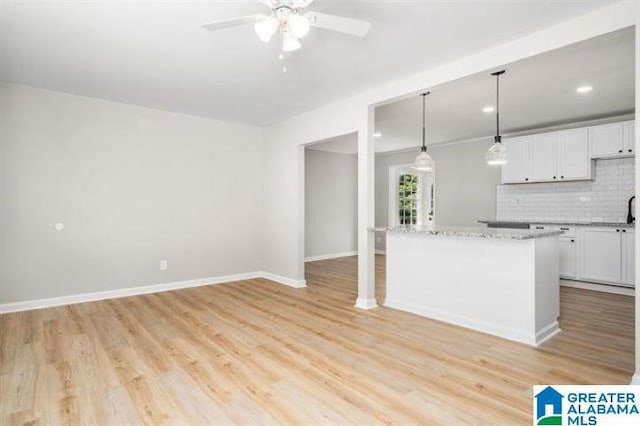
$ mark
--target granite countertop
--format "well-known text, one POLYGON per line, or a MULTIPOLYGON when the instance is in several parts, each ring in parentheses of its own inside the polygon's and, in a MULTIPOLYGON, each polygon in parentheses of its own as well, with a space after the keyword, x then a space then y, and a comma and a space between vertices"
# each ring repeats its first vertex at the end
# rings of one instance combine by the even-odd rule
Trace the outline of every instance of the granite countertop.
POLYGON ((629 224, 622 222, 574 222, 552 221, 527 221, 505 220, 479 220, 478 223, 489 224, 504 224, 519 225, 533 224, 563 226, 572 226, 595 227, 629 228, 635 228, 635 224, 629 224))
POLYGON ((431 236, 462 237, 470 238, 491 239, 501 239, 522 240, 545 237, 554 236, 564 233, 558 230, 538 230, 516 229, 493 228, 475 227, 426 227, 402 225, 389 228, 389 232, 416 234, 431 236))

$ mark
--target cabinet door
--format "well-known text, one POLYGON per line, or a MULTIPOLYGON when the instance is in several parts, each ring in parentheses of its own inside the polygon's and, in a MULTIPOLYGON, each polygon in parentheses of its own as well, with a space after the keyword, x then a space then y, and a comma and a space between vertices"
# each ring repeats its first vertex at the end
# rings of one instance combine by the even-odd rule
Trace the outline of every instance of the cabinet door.
POLYGON ((622 232, 613 228, 585 228, 582 233, 582 240, 581 242, 583 250, 582 261, 582 271, 581 278, 588 280, 603 281, 617 283, 621 282, 621 236, 622 232))
POLYGON ((623 138, 623 148, 624 152, 628 154, 630 153, 634 153, 635 149, 635 121, 629 121, 624 123, 623 138))
POLYGON ((559 250, 560 264, 559 271, 561 277, 568 278, 577 278, 577 267, 576 244, 574 238, 560 238, 560 252, 559 250))
POLYGON ((557 146, 558 154, 558 180, 564 180, 591 179, 591 160, 589 155, 588 132, 586 128, 575 129, 558 132, 557 146))
POLYGON ((531 149, 531 176, 533 181, 551 181, 558 180, 557 171, 557 149, 556 147, 557 133, 545 133, 532 136, 530 141, 531 149))
POLYGON ((622 242, 622 249, 623 253, 622 260, 622 273, 623 277, 622 282, 625 284, 630 285, 635 287, 635 231, 631 229, 625 229, 623 233, 622 242))
POLYGON ((613 123, 604 125, 589 127, 589 140, 592 158, 619 156, 623 153, 623 123, 613 123))
POLYGON ((502 183, 522 183, 530 180, 530 167, 529 144, 529 138, 527 137, 506 138, 503 142, 507 151, 507 163, 502 166, 502 183))

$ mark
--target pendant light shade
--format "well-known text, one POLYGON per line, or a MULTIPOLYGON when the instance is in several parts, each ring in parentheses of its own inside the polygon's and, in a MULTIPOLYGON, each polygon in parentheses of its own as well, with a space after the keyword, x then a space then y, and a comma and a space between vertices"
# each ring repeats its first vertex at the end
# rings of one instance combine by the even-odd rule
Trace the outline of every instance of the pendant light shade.
POLYGON ((501 75, 506 72, 502 70, 491 74, 496 77, 496 135, 494 139, 494 143, 488 150, 486 154, 486 161, 489 166, 501 166, 507 163, 507 151, 502 142, 500 134, 499 110, 499 80, 501 75))
POLYGON ((422 141, 421 152, 416 158, 414 164, 414 169, 420 171, 425 172, 429 172, 433 170, 433 161, 432 157, 428 154, 426 144, 426 96, 430 94, 430 92, 422 93, 422 141))

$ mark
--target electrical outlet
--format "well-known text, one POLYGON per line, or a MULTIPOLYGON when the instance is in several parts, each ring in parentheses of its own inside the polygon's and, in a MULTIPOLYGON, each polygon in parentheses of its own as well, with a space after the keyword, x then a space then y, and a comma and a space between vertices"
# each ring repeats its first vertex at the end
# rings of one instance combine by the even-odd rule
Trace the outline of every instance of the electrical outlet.
POLYGON ((168 264, 167 260, 164 259, 160 261, 160 270, 164 270, 163 271, 168 269, 168 264))

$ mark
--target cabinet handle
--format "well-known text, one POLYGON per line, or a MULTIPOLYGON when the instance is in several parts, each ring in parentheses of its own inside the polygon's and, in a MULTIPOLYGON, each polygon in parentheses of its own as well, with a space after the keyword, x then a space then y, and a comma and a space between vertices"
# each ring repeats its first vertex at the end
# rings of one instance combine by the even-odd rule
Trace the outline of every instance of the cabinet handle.
POLYGON ((628 149, 628 152, 632 153, 630 152, 634 151, 632 149, 628 149))
POLYGON ((560 230, 566 231, 570 229, 571 228, 561 227, 560 230))
POLYGON ((540 226, 536 226, 536 229, 544 229, 544 227, 540 226))
POLYGON ((618 229, 616 229, 616 232, 620 232, 620 230, 618 229))
POLYGON ((553 179, 556 179, 558 177, 554 176, 553 175, 553 179))
POLYGON ((530 178, 525 178, 525 181, 528 181, 529 179, 530 178))
POLYGON ((617 151, 620 153, 621 153, 624 151, 622 150, 617 151))
POLYGON ((622 232, 626 232, 626 229, 623 229, 622 232))
POLYGON ((564 176, 561 176, 561 179, 564 179, 564 176))
POLYGON ((573 239, 570 240, 572 244, 573 243, 576 241, 573 239))

